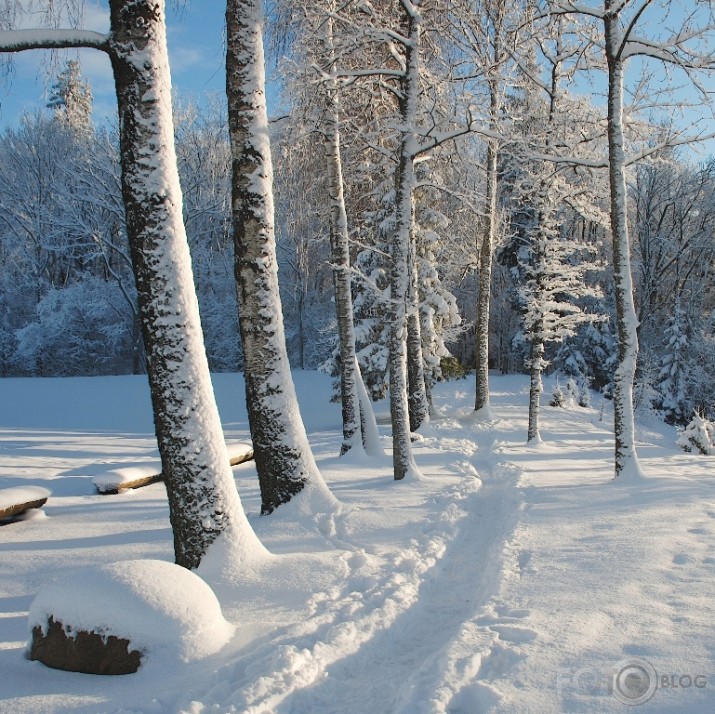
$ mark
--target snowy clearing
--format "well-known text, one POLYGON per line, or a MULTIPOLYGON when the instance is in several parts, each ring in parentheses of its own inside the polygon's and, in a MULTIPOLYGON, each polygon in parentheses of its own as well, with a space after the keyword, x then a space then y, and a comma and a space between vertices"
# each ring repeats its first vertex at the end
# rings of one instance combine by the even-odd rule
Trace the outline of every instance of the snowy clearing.
MULTIPOLYGON (((138 559, 174 560, 164 485, 159 483, 113 496, 98 496, 91 479, 99 473, 153 460, 156 450, 145 377, 0 380, 0 487, 46 487, 53 493, 38 516, 0 528, 0 712, 18 714, 69 712, 176 713, 355 714, 621 712, 642 697, 641 712, 699 712, 715 711, 715 458, 679 452, 674 429, 663 426, 640 427, 638 445, 646 480, 628 485, 611 482, 613 450, 610 420, 597 409, 543 409, 542 446, 526 448, 527 378, 492 376, 493 424, 474 423, 472 380, 449 382, 435 389, 437 417, 422 430, 414 452, 424 480, 400 483, 392 481, 384 403, 377 405, 385 458, 336 457, 341 444, 340 409, 329 401, 330 378, 311 372, 294 373, 306 428, 323 476, 343 507, 337 514, 259 516, 260 501, 253 463, 244 463, 232 470, 251 524, 273 556, 251 570, 236 587, 217 592, 224 616, 237 630, 219 652, 190 663, 156 653, 132 676, 102 677, 56 671, 25 659, 29 609, 38 591, 82 568, 138 559)), ((213 376, 227 441, 249 441, 241 375, 213 376)))

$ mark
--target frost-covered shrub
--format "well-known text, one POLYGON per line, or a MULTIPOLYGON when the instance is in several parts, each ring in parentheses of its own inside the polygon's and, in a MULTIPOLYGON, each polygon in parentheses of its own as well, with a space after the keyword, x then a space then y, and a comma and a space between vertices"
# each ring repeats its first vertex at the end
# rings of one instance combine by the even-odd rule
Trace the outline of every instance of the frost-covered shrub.
POLYGON ((584 408, 591 408, 591 395, 589 386, 589 382, 588 378, 584 378, 580 386, 579 394, 578 399, 578 405, 584 408))
POLYGON ((676 442, 678 446, 688 453, 700 453, 704 455, 715 455, 715 424, 696 413, 693 418, 689 423, 682 431, 676 442))
POLYGON ((563 390, 558 382, 557 383, 552 394, 552 397, 549 403, 551 407, 560 407, 562 408, 566 406, 566 396, 563 390))
POLYGON ((576 381, 573 377, 570 377, 567 382, 565 392, 565 396, 566 404, 571 407, 575 406, 578 401, 579 397, 579 388, 576 381))

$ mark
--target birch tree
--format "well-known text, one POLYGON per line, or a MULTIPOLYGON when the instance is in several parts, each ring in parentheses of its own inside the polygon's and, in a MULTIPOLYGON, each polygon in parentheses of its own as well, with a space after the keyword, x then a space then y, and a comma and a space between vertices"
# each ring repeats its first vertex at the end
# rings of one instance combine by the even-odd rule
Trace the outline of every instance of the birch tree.
POLYGON ((228 0, 226 13, 227 31, 227 90, 232 160, 232 204, 240 327, 243 344, 247 407, 262 500, 262 513, 267 514, 289 501, 308 486, 323 494, 324 503, 334 504, 315 462, 300 414, 287 356, 279 291, 275 243, 272 167, 265 92, 265 73, 262 29, 263 17, 261 0, 228 0))
POLYGON ((475 349, 476 382, 475 387, 475 414, 478 419, 489 421, 492 417, 489 395, 489 344, 493 259, 499 228, 498 199, 498 166, 500 146, 504 143, 503 111, 505 95, 513 81, 509 50, 515 48, 517 35, 512 20, 523 7, 521 3, 509 4, 504 0, 482 0, 462 3, 455 27, 456 42, 468 68, 459 73, 476 97, 481 95, 484 108, 482 133, 486 147, 484 161, 484 207, 477 240, 476 252, 479 257, 479 281, 476 318, 475 349))
POLYGON ((47 29, 0 31, 0 52, 16 52, 33 49, 95 48, 108 54, 112 64, 119 110, 122 183, 128 235, 135 278, 157 439, 168 496, 176 562, 187 568, 197 568, 220 535, 231 556, 243 562, 261 557, 263 549, 245 517, 234 483, 206 361, 186 235, 182 219, 182 200, 174 148, 170 74, 166 44, 164 0, 110 0, 110 33, 79 30, 47 29))
POLYGON ((341 82, 336 75, 360 61, 343 52, 339 57, 335 47, 334 14, 336 10, 333 0, 307 3, 301 19, 303 38, 301 49, 305 64, 310 66, 300 73, 300 80, 314 86, 317 75, 317 104, 313 90, 307 97, 299 88, 301 104, 319 112, 313 130, 323 139, 328 206, 328 217, 338 339, 337 367, 339 372, 343 433, 341 456, 356 447, 376 455, 383 451, 375 439, 368 436, 378 433, 370 400, 360 399, 366 392, 357 358, 353 303, 351 286, 350 235, 345 195, 341 142, 341 82))
POLYGON ((599 291, 587 281, 588 273, 597 270, 587 247, 569 238, 565 229, 567 210, 585 213, 592 219, 596 217, 595 198, 588 193, 589 179, 585 169, 572 169, 566 177, 568 167, 547 160, 529 159, 529 154, 540 151, 547 155, 558 145, 569 144, 588 123, 588 114, 581 109, 581 102, 569 98, 562 85, 577 69, 583 53, 581 44, 568 44, 562 29, 562 17, 549 27, 534 33, 538 38, 539 59, 530 53, 518 60, 525 81, 521 99, 514 102, 521 128, 521 146, 515 146, 516 155, 511 161, 512 199, 516 204, 512 219, 517 247, 513 252, 516 264, 513 270, 523 278, 517 292, 523 311, 524 334, 529 345, 528 365, 530 376, 529 410, 527 443, 540 443, 540 398, 543 390, 542 373, 547 364, 545 353, 547 345, 573 337, 579 324, 594 321, 598 316, 582 311, 580 300, 599 296, 599 291))
MULTIPOLYGON (((613 244, 613 265, 616 305, 616 329, 618 340, 618 363, 614 379, 615 478, 638 478, 641 474, 636 451, 633 400, 633 386, 638 354, 637 319, 631 263, 626 175, 627 166, 635 160, 666 146, 691 142, 702 137, 702 133, 686 136, 683 130, 672 129, 662 141, 653 142, 629 157, 626 134, 625 97, 626 69, 635 58, 641 60, 645 67, 653 63, 683 72, 702 103, 709 106, 709 98, 700 84, 699 75, 715 68, 715 52, 712 48, 715 29, 710 3, 662 2, 658 0, 605 0, 601 3, 575 3, 568 0, 553 0, 548 4, 552 15, 576 15, 591 23, 595 31, 603 37, 603 56, 607 80, 607 128, 611 231, 613 244)), ((631 88, 631 116, 640 108, 653 112, 658 106, 658 96, 663 94, 644 79, 631 88)))

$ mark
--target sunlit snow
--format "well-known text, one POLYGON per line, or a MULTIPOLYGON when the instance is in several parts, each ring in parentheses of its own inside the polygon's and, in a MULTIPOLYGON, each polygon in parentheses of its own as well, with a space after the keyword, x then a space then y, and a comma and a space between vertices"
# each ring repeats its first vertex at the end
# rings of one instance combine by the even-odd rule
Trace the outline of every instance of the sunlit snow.
MULTIPOLYGON (((47 487, 53 492, 43 510, 48 516, 0 526, 0 711, 21 714, 132 712, 364 714, 618 712, 628 711, 701 713, 715 710, 715 605, 715 457, 680 451, 675 429, 656 424, 637 427, 638 452, 646 478, 635 484, 613 482, 612 416, 595 393, 592 407, 543 408, 542 445, 525 447, 528 382, 525 376, 491 377, 491 420, 473 419, 474 379, 446 382, 435 389, 436 414, 412 447, 424 480, 398 483, 392 479, 387 404, 376 404, 383 457, 338 456, 342 438, 339 406, 329 402, 331 378, 317 373, 294 372, 301 409, 319 466, 340 507, 312 513, 306 507, 282 508, 262 518, 254 464, 245 462, 232 470, 251 524, 271 554, 244 565, 215 588, 223 615, 235 632, 211 654, 189 662, 154 647, 134 675, 107 677, 62 672, 25 659, 31 603, 46 588, 44 612, 68 603, 52 593, 52 583, 74 583, 84 567, 110 569, 127 560, 172 562, 173 551, 164 486, 160 483, 112 496, 98 496, 91 480, 99 465, 104 471, 148 460, 156 452, 145 377, 0 380, 0 485, 14 488, 47 487), (627 688, 634 672, 647 678, 643 692, 627 688), (628 697, 650 697, 641 707, 631 709, 621 702, 628 697)), ((241 375, 216 375, 214 385, 228 442, 249 442, 241 375)), ((105 595, 125 628, 140 626, 146 641, 156 641, 159 625, 132 619, 132 601, 107 582, 105 595)), ((101 605, 78 595, 72 608, 92 619, 101 605)), ((168 633, 178 652, 191 638, 168 633)), ((212 605, 205 621, 222 622, 212 605)), ((136 576, 139 592, 147 574, 136 576)))

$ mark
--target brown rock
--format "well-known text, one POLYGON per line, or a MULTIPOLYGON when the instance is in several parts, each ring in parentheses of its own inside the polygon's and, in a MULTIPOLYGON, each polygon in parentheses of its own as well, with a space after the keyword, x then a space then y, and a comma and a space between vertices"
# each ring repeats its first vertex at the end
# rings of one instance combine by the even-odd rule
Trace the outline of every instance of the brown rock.
POLYGON ((50 617, 47 633, 43 634, 41 626, 33 627, 30 660, 37 660, 50 667, 68 671, 108 675, 129 674, 137 671, 141 662, 142 653, 136 650, 129 651, 130 641, 112 635, 103 636, 95 632, 80 631, 68 637, 62 624, 50 617))

